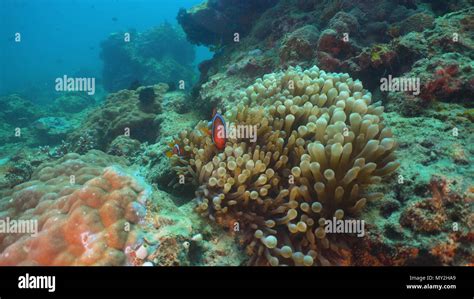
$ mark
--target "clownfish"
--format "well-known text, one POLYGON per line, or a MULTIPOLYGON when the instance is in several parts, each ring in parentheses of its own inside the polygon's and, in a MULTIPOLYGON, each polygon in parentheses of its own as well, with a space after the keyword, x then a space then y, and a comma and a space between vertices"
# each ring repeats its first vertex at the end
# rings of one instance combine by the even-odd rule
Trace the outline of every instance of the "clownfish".
POLYGON ((218 150, 220 150, 224 149, 226 142, 226 128, 225 121, 222 115, 214 111, 212 120, 211 121, 211 134, 212 140, 218 150))
POLYGON ((167 157, 170 158, 174 155, 181 156, 183 155, 183 151, 179 145, 175 143, 171 143, 167 145, 171 147, 171 150, 167 151, 166 154, 167 157))
POLYGON ((201 127, 199 130, 205 135, 210 135, 212 138, 212 140, 218 150, 221 150, 225 148, 226 140, 226 128, 225 121, 222 115, 217 112, 216 108, 214 108, 211 116, 212 120, 208 122, 208 127, 201 127))

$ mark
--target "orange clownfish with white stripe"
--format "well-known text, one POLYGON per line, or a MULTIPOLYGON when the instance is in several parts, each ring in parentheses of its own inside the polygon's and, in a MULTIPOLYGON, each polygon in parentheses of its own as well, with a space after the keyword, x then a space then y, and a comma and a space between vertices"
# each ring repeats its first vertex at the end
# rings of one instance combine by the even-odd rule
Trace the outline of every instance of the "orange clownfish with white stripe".
POLYGON ((210 121, 211 130, 211 134, 212 140, 218 150, 222 150, 225 148, 226 140, 226 126, 225 121, 222 115, 216 111, 215 107, 213 111, 213 116, 211 122, 210 121))
POLYGON ((168 146, 172 149, 168 151, 164 154, 169 158, 170 158, 174 155, 180 156, 180 158, 183 154, 183 151, 179 144, 175 143, 169 143, 168 146))
POLYGON ((208 123, 208 127, 201 128, 200 131, 207 135, 210 135, 214 144, 218 150, 222 150, 225 148, 226 140, 226 126, 225 121, 222 115, 217 112, 216 108, 213 109, 212 117, 211 121, 208 123))

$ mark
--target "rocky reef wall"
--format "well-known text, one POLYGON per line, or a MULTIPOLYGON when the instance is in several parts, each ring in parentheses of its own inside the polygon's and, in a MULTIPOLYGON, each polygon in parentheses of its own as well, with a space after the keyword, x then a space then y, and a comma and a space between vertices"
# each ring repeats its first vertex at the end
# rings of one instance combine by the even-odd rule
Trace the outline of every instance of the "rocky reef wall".
MULTIPOLYGON (((400 167, 385 184, 376 184, 381 196, 380 201, 368 202, 360 216, 367 221, 368 234, 364 237, 343 240, 349 250, 341 249, 333 264, 362 265, 472 265, 472 210, 473 186, 472 155, 473 127, 472 123, 473 41, 472 27, 474 12, 468 1, 455 1, 443 6, 438 1, 304 1, 288 0, 279 2, 261 12, 250 26, 240 26, 238 22, 232 22, 234 33, 242 33, 236 42, 229 33, 225 42, 206 38, 184 29, 193 43, 212 45, 216 52, 214 58, 200 64, 201 78, 193 93, 203 112, 218 106, 227 120, 236 124, 258 119, 266 126, 265 113, 279 113, 292 106, 281 97, 281 107, 272 108, 271 101, 266 101, 264 113, 252 108, 261 93, 270 98, 281 91, 272 81, 274 75, 290 66, 308 68, 315 64, 323 71, 347 74, 362 81, 366 89, 385 106, 384 121, 391 129, 399 145, 396 150, 400 167), (413 78, 419 81, 418 90, 396 90, 382 88, 382 82, 391 78, 413 78)), ((225 227, 242 217, 254 224, 242 234, 253 264, 328 264, 330 259, 320 258, 321 250, 295 253, 294 248, 311 247, 312 237, 294 238, 304 243, 294 246, 293 236, 303 234, 309 217, 302 220, 306 225, 290 220, 299 219, 300 212, 283 215, 274 223, 261 213, 272 205, 265 205, 265 180, 257 174, 249 176, 260 181, 234 190, 234 184, 240 186, 244 170, 260 169, 255 159, 251 165, 239 163, 241 140, 222 153, 213 150, 211 142, 201 135, 203 122, 193 131, 188 131, 178 139, 190 142, 181 145, 188 151, 184 156, 193 169, 191 181, 200 186, 198 211, 225 227), (285 237, 278 224, 290 219, 283 230, 291 236, 285 237), (247 199, 256 205, 241 207, 240 198, 245 203, 247 199), (259 197, 264 208, 258 208, 259 197)), ((260 145, 245 146, 242 155, 265 162, 265 152, 260 145)), ((294 134, 296 139, 282 144, 299 143, 304 149, 307 144, 299 134, 305 134, 304 126, 283 133, 282 140, 294 134)), ((205 19, 206 3, 187 11, 187 19, 194 14, 205 19)), ((282 122, 282 129, 293 125, 292 119, 279 115, 267 123, 282 122)), ((314 104, 308 95, 301 103, 314 104)), ((178 168, 178 173, 188 173, 188 167, 178 168)), ((296 175, 300 173, 289 167, 287 173, 296 175)), ((204 21, 219 24, 213 16, 204 21)), ((297 201, 299 192, 295 191, 292 198, 297 201)), ((295 122, 303 120, 303 116, 295 116, 295 122)), ((306 208, 295 204, 295 210, 306 208)), ((325 153, 330 156, 331 150, 326 148, 325 153)), ((298 97, 291 102, 297 106, 298 97)), ((295 82, 305 77, 302 73, 295 82)))
POLYGON ((104 62, 103 73, 103 83, 106 90, 113 92, 135 85, 153 85, 161 82, 169 84, 173 86, 177 86, 181 80, 190 85, 194 82, 196 77, 193 66, 195 55, 195 51, 192 45, 187 42, 186 38, 181 29, 168 23, 163 24, 145 32, 140 33, 135 31, 117 33, 113 34, 101 44, 101 52, 100 56, 104 62))

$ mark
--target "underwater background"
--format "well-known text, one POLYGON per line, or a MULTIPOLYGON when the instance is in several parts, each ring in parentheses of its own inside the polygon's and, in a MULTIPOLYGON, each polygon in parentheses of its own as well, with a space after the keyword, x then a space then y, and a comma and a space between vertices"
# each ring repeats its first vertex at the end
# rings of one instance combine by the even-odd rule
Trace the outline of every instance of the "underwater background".
POLYGON ((474 134, 474 4, 468 0, 206 0, 0 0, 0 265, 113 265, 156 266, 275 265, 316 266, 341 265, 376 266, 437 265, 473 265, 474 134))
MULTIPOLYGON (((199 0, 156 1, 148 0, 128 1, 124 0, 114 1, 95 1, 91 0, 81 1, 42 0, 38 1, 7 0, 0 2, 1 12, 1 26, 0 33, 4 38, 0 41, 2 50, 1 61, 0 94, 6 94, 36 87, 47 86, 60 74, 87 72, 91 76, 100 77, 102 70, 102 61, 99 56, 100 50, 100 43, 108 37, 111 32, 123 31, 131 29, 143 31, 167 22, 173 25, 177 24, 176 15, 179 8, 188 8, 199 3, 199 0), (20 31, 25 38, 21 44, 12 43, 15 31, 20 31)), ((193 63, 197 65, 201 61, 212 56, 206 48, 197 48, 196 59, 193 63)))

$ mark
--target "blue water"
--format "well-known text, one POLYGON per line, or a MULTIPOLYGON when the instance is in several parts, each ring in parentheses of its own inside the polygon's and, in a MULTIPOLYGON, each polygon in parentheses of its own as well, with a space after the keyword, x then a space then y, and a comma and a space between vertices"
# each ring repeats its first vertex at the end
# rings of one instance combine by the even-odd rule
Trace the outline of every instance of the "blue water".
MULTIPOLYGON (((0 94, 5 94, 27 90, 40 90, 53 82, 55 78, 66 74, 83 73, 100 78, 102 69, 102 62, 99 56, 101 42, 114 32, 124 31, 134 28, 139 32, 147 30, 166 21, 176 25, 176 18, 179 8, 190 8, 203 0, 61 0, 0 0, 0 94), (21 43, 14 42, 15 32, 21 32, 21 43)), ((205 48, 198 46, 196 56, 196 64, 213 55, 205 48)))

